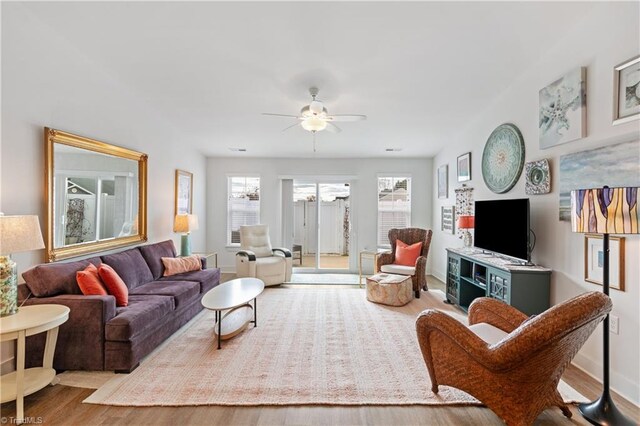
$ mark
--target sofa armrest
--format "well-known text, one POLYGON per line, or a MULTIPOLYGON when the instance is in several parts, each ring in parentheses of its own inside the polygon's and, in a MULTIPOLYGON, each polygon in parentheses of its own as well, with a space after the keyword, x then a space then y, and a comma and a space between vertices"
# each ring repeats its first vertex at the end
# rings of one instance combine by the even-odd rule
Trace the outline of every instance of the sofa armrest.
POLYGON ((376 273, 380 271, 380 268, 384 265, 393 263, 394 259, 393 253, 389 252, 383 252, 378 254, 376 258, 376 273))
POLYGON ((236 256, 244 256, 249 258, 247 259, 251 262, 256 260, 256 256, 254 252, 249 250, 241 250, 236 253, 236 256))
POLYGON ((286 248, 272 248, 272 252, 275 254, 277 253, 275 252, 280 252, 287 258, 291 258, 292 256, 292 254, 290 250, 286 248))
MULTIPOLYGON (((70 308, 69 319, 60 326, 54 358, 54 367, 58 370, 104 370, 104 350, 105 326, 108 321, 115 317, 116 313, 115 297, 110 295, 102 296, 89 296, 65 294, 51 297, 29 298, 23 303, 27 305, 52 304, 64 305, 70 308)), ((27 366, 33 366, 41 365, 45 341, 45 333, 28 338, 27 357, 27 366)))
POLYGON ((207 261, 206 257, 202 257, 201 255, 200 259, 201 265, 201 269, 207 269, 207 261))
POLYGON ((523 323, 529 317, 517 309, 501 301, 492 298, 484 297, 474 299, 470 306, 468 314, 469 324, 472 325, 479 323, 487 323, 504 331, 509 334, 523 323))

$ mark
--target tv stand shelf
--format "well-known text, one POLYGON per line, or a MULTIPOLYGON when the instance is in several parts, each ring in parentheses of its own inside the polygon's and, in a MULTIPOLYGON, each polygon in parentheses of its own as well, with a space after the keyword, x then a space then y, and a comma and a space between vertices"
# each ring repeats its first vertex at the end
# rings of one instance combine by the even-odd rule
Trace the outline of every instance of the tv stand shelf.
POLYGON ((529 315, 538 314, 549 308, 550 290, 550 278, 552 270, 544 267, 515 264, 513 260, 472 248, 448 248, 446 284, 446 293, 447 301, 460 307, 466 311, 473 300, 478 297, 492 297, 510 304, 519 310, 529 315))

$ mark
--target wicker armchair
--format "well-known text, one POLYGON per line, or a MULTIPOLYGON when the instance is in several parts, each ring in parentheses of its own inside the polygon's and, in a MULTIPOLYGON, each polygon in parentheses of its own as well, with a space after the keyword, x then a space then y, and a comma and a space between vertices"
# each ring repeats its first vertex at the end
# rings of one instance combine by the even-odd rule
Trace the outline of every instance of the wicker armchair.
POLYGON ((431 309, 421 313, 416 322, 418 340, 432 383, 432 391, 437 394, 439 385, 453 386, 472 395, 485 404, 509 425, 530 425, 546 407, 558 406, 566 417, 572 416, 557 390, 558 383, 564 370, 595 328, 611 310, 612 304, 609 297, 599 292, 588 292, 557 305, 539 315, 530 318, 514 308, 498 300, 487 298, 478 298, 469 307, 469 328, 444 313, 431 309))
POLYGON ((376 272, 383 272, 402 275, 408 275, 412 277, 413 288, 416 298, 420 298, 420 290, 428 290, 426 275, 426 264, 432 235, 432 231, 418 228, 408 228, 398 229, 394 228, 389 230, 389 239, 391 246, 391 251, 382 253, 377 256, 376 263, 376 272), (414 267, 394 265, 396 246, 396 242, 398 239, 405 243, 410 245, 419 242, 423 242, 421 254, 418 258, 414 267))

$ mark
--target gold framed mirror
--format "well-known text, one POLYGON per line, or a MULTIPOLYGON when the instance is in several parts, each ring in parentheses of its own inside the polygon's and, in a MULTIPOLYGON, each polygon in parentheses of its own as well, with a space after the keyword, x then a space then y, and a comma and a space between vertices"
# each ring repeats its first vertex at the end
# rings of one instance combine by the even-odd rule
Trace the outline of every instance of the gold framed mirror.
POLYGON ((147 155, 139 152, 58 130, 44 127, 45 155, 45 180, 47 211, 46 249, 48 262, 109 250, 146 241, 147 237, 147 155))

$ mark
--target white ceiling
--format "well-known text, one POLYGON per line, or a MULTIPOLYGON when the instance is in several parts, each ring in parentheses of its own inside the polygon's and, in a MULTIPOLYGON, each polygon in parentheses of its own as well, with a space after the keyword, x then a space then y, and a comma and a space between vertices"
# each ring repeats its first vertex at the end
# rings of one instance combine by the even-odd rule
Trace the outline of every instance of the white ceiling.
POLYGON ((24 6, 53 28, 89 58, 99 64, 185 134, 184 143, 208 156, 313 157, 311 134, 298 127, 281 133, 294 119, 261 116, 262 112, 295 114, 309 102, 308 87, 317 86, 330 114, 367 114, 368 121, 341 124, 342 134, 318 133, 316 157, 427 157, 435 155, 461 128, 563 36, 592 5, 585 3, 434 3, 332 3, 328 2, 238 3, 29 3, 24 6), (232 153, 229 147, 247 147, 248 153, 232 153), (395 154, 384 153, 388 147, 403 149, 395 154))

